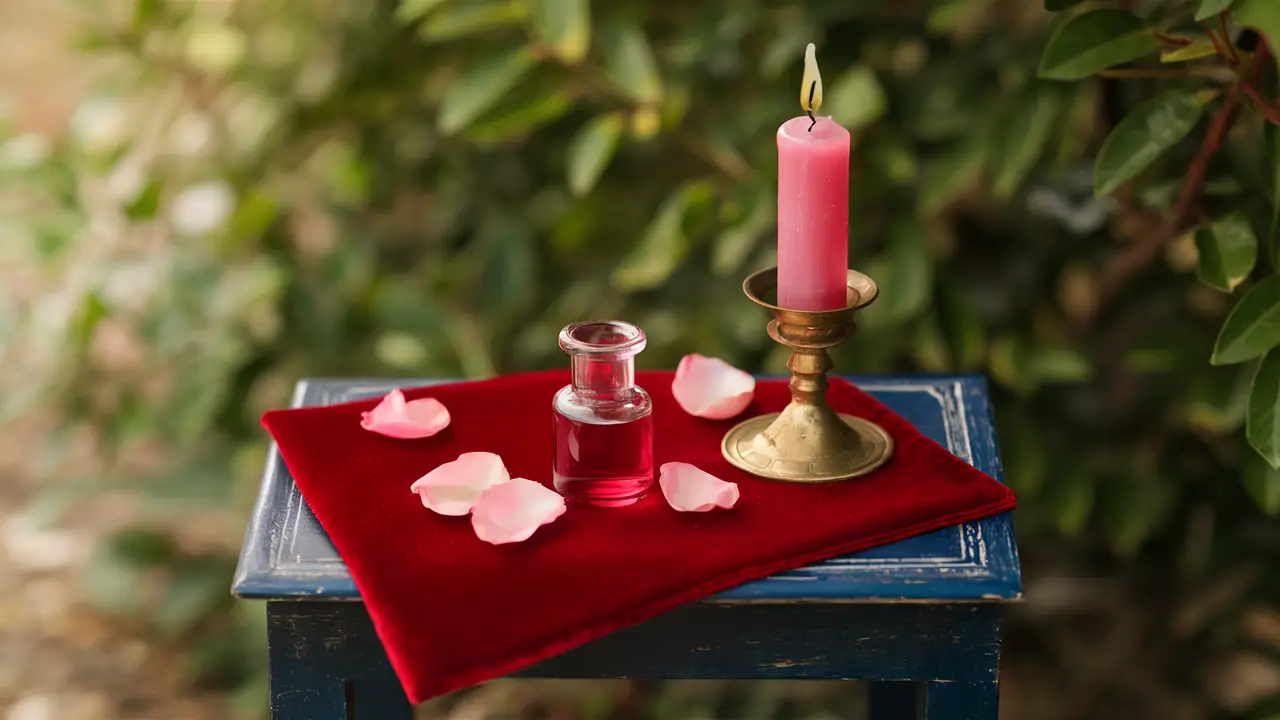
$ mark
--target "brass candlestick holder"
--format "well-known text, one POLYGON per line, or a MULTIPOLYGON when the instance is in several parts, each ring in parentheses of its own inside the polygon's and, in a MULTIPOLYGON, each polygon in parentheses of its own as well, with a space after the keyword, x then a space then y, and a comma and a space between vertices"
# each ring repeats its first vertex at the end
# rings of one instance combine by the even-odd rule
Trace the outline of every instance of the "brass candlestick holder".
POLYGON ((827 374, 834 367, 827 351, 851 338, 856 330, 853 312, 874 302, 879 290, 872 278, 850 269, 847 273, 847 305, 839 310, 807 311, 781 308, 776 305, 777 267, 755 272, 743 282, 744 292, 752 301, 768 309, 773 316, 767 330, 772 339, 792 349, 788 363, 792 401, 782 412, 750 418, 731 429, 722 440, 722 453, 729 462, 740 469, 762 478, 799 483, 822 483, 861 477, 882 466, 893 456, 894 440, 878 425, 856 417, 836 413, 826 402, 827 374))

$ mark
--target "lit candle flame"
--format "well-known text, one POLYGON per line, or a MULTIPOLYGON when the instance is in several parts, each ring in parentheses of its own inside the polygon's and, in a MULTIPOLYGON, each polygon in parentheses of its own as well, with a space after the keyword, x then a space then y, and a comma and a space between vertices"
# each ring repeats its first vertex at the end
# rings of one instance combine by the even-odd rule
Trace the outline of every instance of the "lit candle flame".
POLYGON ((816 123, 814 113, 820 109, 822 102, 822 82, 816 59, 816 47, 814 43, 809 43, 806 47, 800 99, 801 106, 811 120, 810 133, 816 123))

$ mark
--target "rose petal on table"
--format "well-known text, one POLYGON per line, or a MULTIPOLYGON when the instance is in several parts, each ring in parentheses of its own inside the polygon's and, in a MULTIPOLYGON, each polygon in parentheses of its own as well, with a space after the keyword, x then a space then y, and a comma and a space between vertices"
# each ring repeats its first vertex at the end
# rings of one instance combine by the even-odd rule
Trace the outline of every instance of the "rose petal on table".
POLYGON ((659 484, 666 500, 673 509, 684 512, 706 512, 718 507, 728 509, 735 505, 740 496, 737 484, 720 479, 688 463, 674 462, 663 464, 660 468, 659 484))
POLYGON ((755 380, 751 375, 718 358, 711 358, 696 354, 683 356, 677 368, 671 389, 676 400, 685 411, 695 416, 711 419, 727 419, 737 415, 747 408, 754 396, 755 380))
POLYGON ((472 526, 478 538, 494 545, 525 541, 540 527, 553 521, 566 511, 565 500, 561 495, 541 484, 524 478, 514 478, 509 482, 491 487, 483 493, 472 511, 472 526))
POLYGON ((396 389, 387 394, 373 410, 362 413, 361 428, 390 437, 404 439, 415 439, 429 437, 438 433, 447 427, 451 420, 449 412, 441 402, 434 398, 423 398, 407 402, 402 392, 396 389))
POLYGON ((501 458, 494 453, 482 452, 473 452, 460 455, 456 460, 440 465, 413 483, 410 490, 419 494, 424 506, 442 515, 462 516, 472 512, 474 506, 483 493, 492 487, 508 482, 511 478, 501 458))

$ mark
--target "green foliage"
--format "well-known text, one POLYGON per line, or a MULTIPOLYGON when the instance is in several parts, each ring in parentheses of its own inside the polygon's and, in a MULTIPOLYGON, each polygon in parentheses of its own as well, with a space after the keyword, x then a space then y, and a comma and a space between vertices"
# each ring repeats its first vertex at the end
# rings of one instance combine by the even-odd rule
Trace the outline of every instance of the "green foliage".
POLYGON ((1242 362, 1259 356, 1280 343, 1280 276, 1271 276, 1259 283, 1241 298, 1223 323, 1211 360, 1214 365, 1224 365, 1242 362))
POLYGON ((1108 195, 1144 171, 1162 154, 1185 137, 1199 120, 1205 105, 1213 96, 1212 92, 1170 89, 1135 108, 1108 135, 1098 153, 1094 168, 1094 187, 1096 196, 1108 195))
POLYGON ((1200 0, 1198 7, 1193 18, 1197 21, 1205 20, 1213 16, 1226 11, 1231 7, 1233 0, 1200 0))
POLYGON ((1236 212, 1196 232, 1196 246, 1199 254, 1198 275, 1201 281, 1213 288, 1229 293, 1249 276, 1255 265, 1257 254, 1257 241, 1247 218, 1236 212))
MULTIPOLYGON (((778 370, 782 356, 764 333, 765 317, 740 294, 741 275, 774 262, 776 126, 794 115, 804 43, 814 41, 829 82, 825 108, 853 130, 850 263, 878 280, 883 294, 835 360, 841 373, 976 371, 992 378, 1008 481, 1018 492, 1021 541, 1089 544, 1121 559, 1175 554, 1200 508, 1211 508, 1213 548, 1249 547, 1276 502, 1275 462, 1280 285, 1274 274, 1280 213, 1280 145, 1267 118, 1277 116, 1274 64, 1257 62, 1259 37, 1181 35, 1197 14, 1221 12, 1280 41, 1280 5, 1266 0, 1148 2, 1141 18, 1104 3, 1022 3, 904 4, 887 23, 879 3, 726 1, 664 4, 575 0, 404 0, 398 3, 284 0, 213 12, 209 3, 137 2, 133 16, 87 29, 95 50, 127 68, 78 112, 71 136, 48 147, 0 128, 0 251, 53 290, 0 309, 0 347, 19 380, 0 391, 0 418, 38 410, 94 430, 104 454, 94 487, 134 489, 172 516, 248 505, 266 450, 257 415, 287 402, 294 379, 312 374, 474 377, 564 365, 554 335, 565 323, 603 315, 633 319, 648 331, 647 367, 673 367, 685 352, 712 353, 749 370, 778 370), (128 458, 163 447, 172 466, 160 477, 137 477, 128 458), (1255 261, 1262 230, 1268 262, 1255 261)), ((139 534, 107 545, 90 594, 177 634, 219 633, 225 603, 198 601, 229 581, 229 567, 206 557, 188 569, 178 544, 139 534), (156 597, 136 598, 142 578, 164 580, 156 597)), ((227 637, 218 637, 192 660, 211 679, 234 679, 227 637)))
POLYGON ((1111 9, 1098 9, 1072 17, 1062 24, 1049 39, 1041 58, 1039 74, 1042 78, 1058 80, 1075 80, 1088 77, 1104 69, 1141 58, 1159 48, 1160 44, 1137 16, 1124 11, 1111 9))

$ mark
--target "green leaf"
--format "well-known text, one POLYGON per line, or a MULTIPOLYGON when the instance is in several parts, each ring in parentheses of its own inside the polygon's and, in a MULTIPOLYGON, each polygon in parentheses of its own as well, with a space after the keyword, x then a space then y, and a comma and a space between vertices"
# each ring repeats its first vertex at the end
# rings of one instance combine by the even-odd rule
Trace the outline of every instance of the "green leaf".
POLYGON ((638 102, 649 104, 659 104, 663 95, 663 82, 651 47, 642 29, 634 24, 626 23, 611 28, 606 47, 606 63, 609 71, 622 90, 638 102))
POLYGON ((1013 196, 1041 156, 1050 137, 1054 124, 1062 109, 1061 97, 1057 93, 1041 88, 1034 96, 1017 104, 1013 115, 1006 124, 997 141, 999 147, 994 153, 997 165, 995 178, 993 182, 993 192, 997 198, 1007 200, 1013 196))
POLYGON ((1246 421, 1248 399, 1256 369, 1256 364, 1248 363, 1231 369, 1208 366, 1196 376, 1190 387, 1186 411, 1187 422, 1193 427, 1204 432, 1220 435, 1225 435, 1236 432, 1246 421))
POLYGON ((1167 519, 1177 498, 1175 486, 1158 477, 1125 477, 1116 479, 1106 485, 1102 515, 1114 550, 1120 557, 1132 557, 1167 519))
POLYGON ((502 317, 531 306, 536 297, 539 274, 537 251, 528 224, 511 219, 505 219, 499 223, 486 239, 488 253, 479 284, 480 293, 476 305, 486 311, 489 316, 502 317))
POLYGON ((1218 54, 1217 50, 1211 42, 1203 41, 1192 43, 1176 49, 1163 52, 1160 57, 1161 63, 1169 63, 1184 62, 1218 54))
POLYGON ((1056 526, 1059 532, 1068 536, 1079 535, 1085 528, 1095 505, 1096 489, 1086 465, 1081 464, 1076 467, 1067 469, 1061 474, 1053 478, 1047 487, 1046 498, 1056 526))
POLYGON ((416 22, 424 17, 434 9, 448 0, 400 0, 395 12, 395 17, 398 22, 407 25, 416 22))
POLYGON ((972 26, 981 20, 989 6, 988 0, 939 0, 928 14, 925 24, 926 31, 940 34, 972 26))
POLYGON ((162 0, 136 0, 134 7, 133 24, 133 29, 136 31, 144 28, 164 10, 162 0))
POLYGON ((929 171, 919 199, 921 210, 927 214, 934 214, 963 192, 974 185, 982 171, 988 152, 986 134, 974 132, 957 146, 952 148, 941 155, 935 166, 929 171))
POLYGON ((1274 468, 1280 468, 1280 352, 1272 350, 1264 356, 1254 377, 1248 403, 1246 427, 1246 435, 1251 446, 1274 468))
POLYGON ((871 124, 882 117, 887 110, 887 100, 883 89, 873 69, 864 62, 856 65, 839 77, 825 93, 830 100, 829 107, 823 107, 835 121, 852 130, 871 124))
POLYGON ((1257 242, 1248 219, 1239 213, 1234 213, 1196 232, 1195 240, 1199 255, 1197 275, 1201 282, 1224 292, 1231 292, 1248 277, 1256 262, 1257 242))
POLYGON ((944 282, 937 302, 937 308, 942 332, 947 339, 957 370, 972 370, 980 365, 986 353, 986 327, 969 294, 961 292, 956 288, 944 282))
POLYGON ((1075 80, 1087 77, 1107 68, 1137 59, 1161 47, 1161 43, 1145 27, 1142 20, 1135 15, 1121 10, 1101 9, 1080 14, 1071 18, 1057 28, 1048 41, 1040 62, 1038 73, 1041 78, 1057 80, 1075 80))
POLYGON ((566 161, 568 173, 568 186, 575 195, 584 196, 591 192, 616 151, 620 141, 623 127, 623 119, 621 115, 614 113, 597 117, 581 129, 568 147, 566 161))
POLYGON ((916 332, 913 341, 913 357, 919 368, 925 372, 934 373, 944 372, 952 367, 952 362, 945 337, 941 331, 936 314, 929 314, 916 324, 916 332))
POLYGON ((165 592, 152 617, 152 622, 160 632, 170 637, 175 637, 189 630, 199 622, 224 605, 229 597, 226 590, 231 581, 231 572, 223 563, 205 559, 189 559, 181 564, 170 579, 165 592))
POLYGON ((451 134, 465 128, 484 112, 491 108, 533 68, 535 60, 527 48, 518 47, 498 53, 491 54, 481 59, 460 76, 444 97, 438 123, 441 133, 451 134))
POLYGON ((1044 0, 1044 8, 1049 11, 1060 11, 1068 9, 1083 2, 1083 0, 1044 0))
POLYGON ((1258 506, 1266 515, 1274 517, 1280 514, 1280 471, 1270 466, 1255 454, 1245 460, 1242 476, 1242 483, 1246 491, 1258 506))
POLYGON ((1103 142, 1095 162, 1093 175, 1095 195, 1102 198, 1138 175, 1149 166, 1164 152, 1184 138, 1196 124, 1211 96, 1206 90, 1198 92, 1175 88, 1167 90, 1141 104, 1120 121, 1103 142))
POLYGON ((653 220, 645 230, 639 242, 623 260, 612 275, 613 284, 619 291, 632 292, 652 289, 666 281, 679 265, 689 251, 689 242, 683 227, 685 215, 692 205, 709 199, 711 190, 708 184, 701 182, 690 182, 678 189, 665 200, 653 220))
POLYGON ((68 340, 71 347, 81 348, 86 347, 90 341, 99 322, 109 315, 109 310, 97 292, 90 292, 82 298, 80 307, 73 317, 68 329, 68 340))
POLYGON ((1273 269, 1280 269, 1280 127, 1267 123, 1265 127, 1266 148, 1265 161, 1269 166, 1266 170, 1265 176, 1271 181, 1270 195, 1271 203, 1271 220, 1268 241, 1268 253, 1273 269))
POLYGON ((574 100, 567 92, 535 92, 522 85, 514 90, 508 98, 486 114, 484 119, 479 121, 468 130, 467 136, 478 144, 492 144, 503 143, 526 137, 544 125, 564 116, 573 108, 574 100))
POLYGON ((419 27, 419 35, 427 42, 443 42, 473 36, 481 33, 522 23, 526 16, 527 8, 524 3, 507 0, 468 0, 464 2, 452 2, 430 14, 419 27))
POLYGON ((152 567, 167 564, 177 556, 177 546, 171 537, 163 533, 143 528, 128 528, 118 532, 108 540, 108 546, 111 553, 123 562, 136 567, 152 567))
POLYGON ((726 277, 741 271, 751 254, 759 245, 761 240, 776 221, 775 201, 767 190, 762 189, 757 191, 749 213, 742 222, 725 230, 716 240, 713 247, 711 266, 714 274, 721 277, 726 277))
POLYGON ((569 62, 577 62, 585 56, 589 47, 591 26, 589 0, 532 0, 531 16, 534 32, 539 39, 553 47, 558 57, 569 62))
POLYGON ((99 610, 121 616, 133 615, 142 608, 142 586, 149 573, 138 566, 125 561, 107 547, 101 549, 94 554, 84 572, 81 589, 87 601, 99 610))
POLYGON ((280 206, 274 197, 261 188, 252 188, 241 200, 229 224, 229 235, 235 238, 246 239, 256 239, 263 234, 279 214, 280 206))
POLYGON ((1226 11, 1231 7, 1233 0, 1200 0, 1195 17, 1196 22, 1202 21, 1226 11))
POLYGON ((1210 362, 1215 365, 1227 365, 1242 362, 1261 355, 1280 343, 1280 276, 1273 275, 1266 278, 1253 287, 1239 300, 1226 319, 1219 333, 1210 362))
POLYGON ((932 295, 934 275, 934 263, 925 242, 924 229, 916 223, 908 221, 900 224, 891 231, 886 254, 872 262, 871 267, 877 269, 869 274, 878 281, 880 292, 876 302, 860 313, 861 323, 870 329, 898 326, 912 319, 925 309, 932 295))
POLYGON ((1025 371, 1028 377, 1038 384, 1074 383, 1088 380, 1092 375, 1092 368, 1088 360, 1076 350, 1069 348, 1040 347, 1033 350, 1026 359, 1025 371))
POLYGON ((136 197, 127 204, 124 209, 125 214, 129 219, 137 221, 148 220, 154 218, 158 209, 163 189, 163 182, 157 178, 151 178, 136 197))

